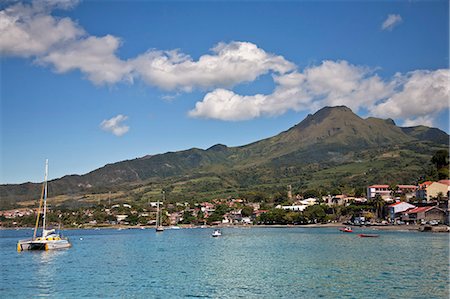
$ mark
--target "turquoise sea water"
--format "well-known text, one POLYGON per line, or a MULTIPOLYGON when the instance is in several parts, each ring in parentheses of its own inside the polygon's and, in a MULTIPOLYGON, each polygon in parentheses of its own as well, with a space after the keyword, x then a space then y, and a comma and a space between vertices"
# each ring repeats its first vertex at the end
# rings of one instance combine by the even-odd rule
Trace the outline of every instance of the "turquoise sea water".
POLYGON ((157 234, 153 229, 139 230, 82 230, 64 231, 74 246, 67 250, 43 252, 16 252, 16 241, 31 236, 32 230, 0 230, 1 271, 0 298, 19 298, 40 297, 63 298, 168 298, 192 297, 225 298, 449 298, 449 234, 379 231, 380 238, 359 238, 356 234, 360 232, 370 233, 374 231, 359 229, 353 234, 344 234, 333 228, 224 228, 222 238, 211 238, 212 229, 191 229, 169 230, 157 234))

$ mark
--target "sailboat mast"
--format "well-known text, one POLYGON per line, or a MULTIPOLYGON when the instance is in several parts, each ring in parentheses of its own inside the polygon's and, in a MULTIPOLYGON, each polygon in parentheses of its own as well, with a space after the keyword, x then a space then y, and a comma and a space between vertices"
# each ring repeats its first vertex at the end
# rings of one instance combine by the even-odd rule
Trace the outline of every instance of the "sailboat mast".
POLYGON ((43 228, 44 232, 46 228, 46 207, 47 195, 48 187, 47 183, 48 175, 48 159, 46 159, 45 171, 44 184, 44 204, 43 221, 43 228))
POLYGON ((156 221, 156 229, 159 225, 159 198, 157 202, 157 206, 156 221))

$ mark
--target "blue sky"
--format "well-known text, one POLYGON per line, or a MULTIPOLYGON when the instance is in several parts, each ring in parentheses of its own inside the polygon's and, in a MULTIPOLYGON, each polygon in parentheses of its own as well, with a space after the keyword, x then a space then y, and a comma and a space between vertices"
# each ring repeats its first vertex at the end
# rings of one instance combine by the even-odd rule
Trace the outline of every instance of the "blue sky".
POLYGON ((249 2, 95 1, 48 0, 31 2, 7 1, 0 5, 1 104, 1 183, 42 182, 45 158, 50 159, 50 179, 70 174, 84 174, 106 164, 147 155, 198 147, 205 149, 217 143, 233 146, 242 145, 277 134, 300 122, 307 115, 327 105, 347 105, 362 117, 374 116, 394 119, 399 126, 425 125, 437 127, 448 132, 449 64, 449 1, 329 1, 249 2))

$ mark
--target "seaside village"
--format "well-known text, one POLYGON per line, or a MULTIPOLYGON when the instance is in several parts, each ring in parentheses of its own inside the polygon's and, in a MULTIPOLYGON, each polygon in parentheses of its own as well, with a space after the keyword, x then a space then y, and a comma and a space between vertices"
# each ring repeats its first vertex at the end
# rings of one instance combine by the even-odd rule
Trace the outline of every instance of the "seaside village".
MULTIPOLYGON (((208 202, 188 203, 148 202, 144 207, 135 207, 130 204, 116 201, 112 204, 72 210, 53 209, 49 206, 48 221, 54 225, 63 224, 64 227, 84 228, 95 227, 109 227, 113 226, 126 227, 138 226, 142 227, 155 225, 155 214, 159 204, 161 208, 163 225, 169 226, 236 225, 278 224, 282 225, 297 224, 344 223, 354 225, 412 225, 428 227, 439 226, 448 232, 449 218, 449 202, 450 180, 427 181, 417 185, 389 185, 383 184, 367 186, 366 197, 357 197, 340 194, 305 198, 299 195, 292 195, 291 186, 287 186, 287 199, 280 203, 251 202, 243 198, 237 198, 215 199, 208 202)), ((37 209, 24 208, 0 211, 0 226, 5 227, 18 227, 33 226, 37 209)))

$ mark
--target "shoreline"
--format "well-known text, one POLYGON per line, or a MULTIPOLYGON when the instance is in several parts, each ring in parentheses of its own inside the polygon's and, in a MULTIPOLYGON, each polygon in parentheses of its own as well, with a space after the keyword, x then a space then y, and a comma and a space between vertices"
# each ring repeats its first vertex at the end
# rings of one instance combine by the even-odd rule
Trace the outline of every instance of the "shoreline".
MULTIPOLYGON (((259 225, 225 225, 227 224, 219 225, 176 225, 163 227, 168 230, 177 229, 188 229, 199 228, 203 229, 222 228, 337 228, 349 226, 354 228, 378 230, 383 231, 402 231, 406 232, 413 231, 446 232, 450 232, 450 226, 444 225, 435 226, 413 225, 382 225, 360 226, 350 225, 342 223, 327 223, 323 224, 313 224, 295 225, 291 224, 285 225, 276 224, 272 225, 263 224, 259 225)), ((91 230, 114 229, 118 230, 135 229, 155 229, 155 226, 146 226, 136 225, 132 226, 128 225, 106 225, 104 226, 86 226, 74 228, 75 227, 61 229, 62 231, 75 230, 91 230)), ((0 230, 25 230, 34 229, 34 227, 0 227, 0 230)))

